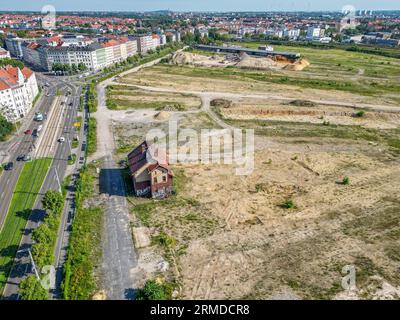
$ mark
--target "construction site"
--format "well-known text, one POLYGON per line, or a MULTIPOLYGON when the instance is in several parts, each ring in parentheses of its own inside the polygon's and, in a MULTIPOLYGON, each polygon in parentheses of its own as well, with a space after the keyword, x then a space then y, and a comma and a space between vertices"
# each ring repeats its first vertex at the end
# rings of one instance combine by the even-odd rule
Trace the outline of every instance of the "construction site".
POLYGON ((300 59, 291 60, 283 56, 259 57, 248 55, 246 52, 236 53, 204 55, 198 53, 186 52, 182 51, 175 54, 171 59, 171 63, 176 64, 210 67, 234 67, 246 69, 261 70, 285 70, 300 71, 309 66, 309 62, 304 59, 300 59))
MULTIPOLYGON (((198 132, 202 129, 253 129, 255 133, 254 171, 246 176, 237 176, 233 166, 225 164, 182 163, 172 164, 176 194, 164 200, 152 200, 128 195, 133 237, 138 248, 140 272, 148 279, 155 277, 164 278, 174 284, 174 298, 194 299, 392 299, 400 296, 400 279, 398 275, 400 222, 398 214, 400 207, 400 169, 399 95, 394 74, 388 74, 380 80, 359 71, 368 67, 368 62, 351 72, 349 68, 335 72, 338 59, 350 59, 340 52, 327 50, 327 58, 322 61, 310 54, 295 62, 309 65, 301 73, 293 71, 293 63, 266 58, 179 51, 168 61, 135 71, 109 81, 108 99, 118 98, 123 110, 110 107, 99 115, 111 123, 115 155, 121 160, 143 140, 150 129, 168 130, 170 120, 179 121, 178 131, 189 128, 198 132), (357 272, 357 289, 350 291, 342 289, 343 266, 354 265, 357 272), (139 94, 158 101, 150 107, 140 106, 129 97, 139 94), (238 68, 250 58, 258 62, 250 68, 238 68), (370 86, 367 94, 362 94, 366 86, 370 86), (387 86, 380 89, 381 80, 387 86), (324 81, 333 81, 330 87, 324 81), (263 72, 260 65, 268 66, 263 72)), ((398 60, 381 57, 382 62, 391 62, 391 67, 400 70, 398 60)), ((103 129, 99 127, 99 141, 108 142, 103 129)), ((348 53, 352 58, 363 59, 363 54, 348 53)), ((383 63, 370 68, 386 68, 383 63)))

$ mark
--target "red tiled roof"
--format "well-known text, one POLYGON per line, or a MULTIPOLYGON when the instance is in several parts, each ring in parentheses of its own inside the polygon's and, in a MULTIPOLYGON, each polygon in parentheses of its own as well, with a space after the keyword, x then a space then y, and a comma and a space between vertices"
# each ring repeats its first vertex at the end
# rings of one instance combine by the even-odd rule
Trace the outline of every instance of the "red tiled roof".
MULTIPOLYGON (((16 67, 10 66, 8 65, 1 69, 0 70, 0 90, 4 90, 9 89, 14 86, 18 84, 18 70, 20 70, 16 67)), ((28 79, 33 74, 32 70, 26 67, 24 67, 21 71, 25 79, 28 79)))
POLYGON ((22 73, 25 78, 26 79, 30 78, 33 74, 33 71, 30 69, 26 67, 24 67, 21 71, 22 73))

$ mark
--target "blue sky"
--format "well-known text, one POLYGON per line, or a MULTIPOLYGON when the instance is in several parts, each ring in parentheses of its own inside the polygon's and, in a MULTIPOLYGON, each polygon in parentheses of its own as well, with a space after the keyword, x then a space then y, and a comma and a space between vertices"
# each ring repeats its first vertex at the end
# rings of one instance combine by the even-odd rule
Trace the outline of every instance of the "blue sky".
POLYGON ((333 10, 340 11, 343 6, 351 4, 357 9, 379 10, 380 9, 387 10, 400 9, 400 0, 335 0, 331 1, 317 0, 216 0, 33 0, 0 0, 0 10, 34 10, 39 11, 41 7, 47 4, 55 5, 56 10, 82 10, 127 11, 145 11, 169 9, 179 11, 284 11, 308 11, 333 10))

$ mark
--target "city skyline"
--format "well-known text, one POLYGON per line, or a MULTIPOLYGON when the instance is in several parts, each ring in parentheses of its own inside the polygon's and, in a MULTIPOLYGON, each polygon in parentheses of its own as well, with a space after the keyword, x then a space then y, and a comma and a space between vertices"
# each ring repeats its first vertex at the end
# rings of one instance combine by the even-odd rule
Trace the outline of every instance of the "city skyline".
POLYGON ((53 5, 58 11, 130 11, 137 12, 162 10, 183 11, 217 11, 221 12, 238 11, 328 11, 341 11, 344 6, 349 5, 353 6, 358 10, 400 10, 400 5, 390 0, 375 1, 367 0, 357 0, 353 1, 341 0, 330 3, 322 3, 317 0, 294 1, 292 0, 270 1, 252 0, 246 3, 236 0, 225 0, 217 1, 205 0, 200 3, 189 3, 183 0, 168 0, 170 1, 154 0, 149 1, 141 0, 130 1, 128 0, 114 0, 111 6, 109 1, 103 0, 96 1, 90 0, 83 2, 75 0, 66 1, 62 0, 49 1, 47 0, 40 0, 33 3, 30 1, 20 1, 4 4, 0 4, 0 11, 40 11, 43 6, 48 5, 53 5), (95 4, 96 9, 93 10, 95 4))

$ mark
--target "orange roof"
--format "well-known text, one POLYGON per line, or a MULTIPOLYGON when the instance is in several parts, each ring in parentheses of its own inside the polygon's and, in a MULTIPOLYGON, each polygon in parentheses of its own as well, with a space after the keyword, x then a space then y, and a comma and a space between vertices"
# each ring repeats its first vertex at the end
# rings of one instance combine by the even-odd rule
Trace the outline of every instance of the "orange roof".
POLYGON ((40 45, 36 43, 33 42, 27 45, 27 47, 31 49, 35 49, 39 47, 40 47, 40 45))
POLYGON ((103 43, 102 46, 104 47, 108 47, 115 46, 119 44, 120 44, 120 42, 116 40, 110 40, 108 41, 103 43))
MULTIPOLYGON (((18 69, 19 68, 8 65, 1 69, 0 70, 0 90, 4 90, 9 89, 18 84, 18 69)), ((33 73, 33 72, 30 68, 24 67, 21 71, 25 79, 27 79, 31 77, 33 73)))
POLYGON ((5 82, 1 80, 0 81, 0 91, 6 90, 10 88, 10 86, 5 82))
POLYGON ((26 79, 30 78, 33 74, 33 71, 30 69, 26 67, 24 67, 21 71, 25 79, 26 79))

